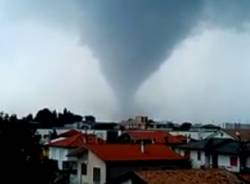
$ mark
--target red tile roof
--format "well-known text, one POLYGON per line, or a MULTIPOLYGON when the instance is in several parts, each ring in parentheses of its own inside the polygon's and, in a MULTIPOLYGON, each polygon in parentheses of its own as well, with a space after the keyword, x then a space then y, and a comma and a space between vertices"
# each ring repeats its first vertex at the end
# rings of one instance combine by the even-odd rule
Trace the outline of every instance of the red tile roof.
POLYGON ((176 136, 172 136, 172 135, 165 131, 145 131, 141 130, 143 131, 128 131, 124 132, 127 133, 130 137, 131 139, 135 141, 140 140, 152 140, 155 142, 153 143, 162 144, 168 143, 171 144, 180 144, 185 142, 185 140, 183 140, 183 137, 176 136))
POLYGON ((224 170, 216 169, 209 169, 205 170, 197 169, 191 169, 189 170, 151 170, 139 171, 135 172, 136 175, 146 183, 149 184, 200 184, 198 183, 205 184, 243 184, 243 182, 235 175, 231 173, 224 170))
MULTIPOLYGON (((105 161, 125 161, 144 160, 185 160, 185 158, 179 155, 166 146, 165 145, 157 144, 152 144, 144 146, 144 152, 141 151, 141 145, 131 144, 94 144, 90 145, 87 145, 83 147, 82 152, 86 151, 86 149, 90 150, 94 153, 100 158, 105 161)), ((79 150, 77 152, 79 155, 79 150)), ((70 156, 74 155, 71 154, 70 156)))
POLYGON ((92 134, 84 134, 80 133, 70 137, 61 138, 54 140, 51 141, 48 145, 48 146, 53 147, 57 147, 72 148, 76 148, 81 146, 85 144, 92 144, 99 143, 103 143, 104 141, 92 134))
POLYGON ((180 135, 172 135, 168 134, 170 135, 168 138, 168 143, 171 144, 180 144, 187 143, 187 137, 180 135))

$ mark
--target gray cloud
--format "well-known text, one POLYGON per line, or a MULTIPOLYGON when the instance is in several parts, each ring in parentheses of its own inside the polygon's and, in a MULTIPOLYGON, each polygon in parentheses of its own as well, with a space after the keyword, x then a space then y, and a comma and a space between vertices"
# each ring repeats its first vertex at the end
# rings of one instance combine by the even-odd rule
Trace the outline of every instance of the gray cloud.
POLYGON ((77 113, 86 114, 95 114, 99 119, 107 120, 110 118, 118 118, 115 115, 115 101, 112 97, 112 91, 103 78, 98 62, 89 48, 78 43, 80 38, 75 36, 32 21, 27 22, 6 26, 0 30, 0 80, 1 84, 0 99, 0 109, 10 113, 16 113, 19 115, 26 115, 27 113, 34 112, 45 107, 61 110, 66 107, 77 113), (105 104, 105 109, 99 104, 105 104))
POLYGON ((158 119, 166 119, 178 121, 188 121, 214 123, 229 121, 230 122, 239 122, 250 123, 250 118, 249 114, 250 102, 249 98, 250 90, 249 80, 250 76, 249 50, 250 48, 250 33, 246 32, 239 34, 237 32, 229 30, 214 29, 204 31, 202 34, 191 37, 184 42, 163 65, 160 70, 147 80, 142 86, 137 93, 137 104, 139 104, 141 113, 149 114, 158 119))
POLYGON ((221 29, 236 28, 241 28, 247 25, 250 15, 247 8, 250 4, 247 0, 238 1, 228 0, 215 0, 207 1, 197 0, 183 1, 159 0, 155 1, 147 0, 108 0, 104 1, 90 0, 74 0, 70 1, 64 0, 56 0, 52 1, 46 0, 39 0, 35 1, 29 0, 11 0, 13 1, 2 0, 0 5, 4 7, 0 14, 0 22, 2 25, 13 24, 21 24, 28 21, 35 22, 65 33, 79 37, 82 46, 87 45, 93 52, 95 56, 99 61, 102 72, 119 100, 122 114, 119 116, 123 117, 139 110, 133 102, 133 97, 140 85, 150 77, 152 73, 156 72, 162 64, 183 41, 193 35, 196 29, 200 27, 205 30, 215 26, 221 29))
POLYGON ((204 16, 203 18, 211 24, 226 29, 224 28, 229 28, 239 30, 245 29, 246 25, 249 24, 250 16, 249 8, 250 4, 249 0, 242 0, 238 1, 232 0, 213 0, 211 1, 203 1, 205 2, 204 7, 204 16))
POLYGON ((56 26, 62 26, 64 29, 72 26, 74 30, 81 34, 83 44, 87 44, 93 51, 100 61, 102 71, 113 88, 120 102, 121 111, 124 115, 128 115, 135 109, 131 108, 134 104, 132 103, 134 94, 142 82, 151 74, 158 69, 160 65, 166 57, 170 55, 172 51, 181 40, 187 37, 199 18, 202 8, 202 1, 196 0, 192 0, 188 2, 179 1, 161 1, 141 0, 136 1, 130 0, 87 1, 62 1, 32 1, 26 0, 23 2, 17 1, 12 8, 16 12, 12 16, 13 20, 21 15, 23 19, 34 18, 56 26))
POLYGON ((196 24, 201 12, 201 8, 202 2, 194 0, 190 1, 154 1, 148 0, 138 1, 130 0, 126 1, 116 0, 110 0, 108 1, 94 1, 91 5, 91 9, 86 13, 89 17, 90 22, 83 30, 83 42, 88 44, 100 60, 101 67, 103 72, 113 88, 121 104, 121 111, 126 115, 131 114, 135 109, 131 108, 135 105, 132 103, 134 94, 144 80, 145 80, 155 71, 159 68, 164 59, 170 55, 172 51, 180 41, 187 37, 192 29, 196 24))

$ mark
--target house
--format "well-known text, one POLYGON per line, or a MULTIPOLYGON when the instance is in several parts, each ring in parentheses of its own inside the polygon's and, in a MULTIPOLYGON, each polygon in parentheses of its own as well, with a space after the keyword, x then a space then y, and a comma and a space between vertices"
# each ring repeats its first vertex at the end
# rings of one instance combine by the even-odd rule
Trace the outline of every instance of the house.
POLYGON ((147 125, 149 121, 148 122, 148 117, 146 116, 136 116, 135 119, 128 119, 127 121, 123 121, 119 124, 126 129, 132 129, 134 130, 139 129, 143 130, 147 128, 147 125))
POLYGON ((192 169, 188 170, 143 170, 131 172, 117 178, 115 182, 117 184, 200 184, 198 183, 205 184, 243 184, 245 183, 242 179, 235 175, 225 170, 217 169, 205 169, 207 170, 201 169, 192 169))
POLYGON ((230 139, 211 138, 213 139, 205 139, 200 141, 194 142, 190 142, 185 145, 176 146, 175 149, 178 153, 186 157, 190 158, 193 168, 204 168, 202 167, 211 168, 223 168, 229 171, 239 173, 243 169, 248 168, 250 163, 246 163, 250 160, 249 156, 250 150, 246 145, 248 144, 234 140, 230 139))
MULTIPOLYGON (((97 136, 99 138, 103 140, 107 140, 109 136, 109 134, 108 136, 109 130, 104 130, 86 129, 68 128, 53 128, 47 129, 41 128, 36 130, 36 137, 37 135, 40 139, 40 144, 44 145, 48 144, 49 141, 51 141, 51 136, 53 132, 57 132, 55 133, 60 136, 63 133, 70 131, 75 130, 84 134, 93 134, 97 136)), ((118 133, 120 132, 118 131, 117 131, 118 133)))
POLYGON ((72 123, 66 123, 64 124, 64 128, 68 128, 66 129, 70 128, 83 129, 90 129, 94 126, 96 122, 96 118, 94 116, 90 115, 85 115, 87 116, 84 116, 83 120, 72 123))
POLYGON ((182 136, 177 136, 179 135, 174 136, 165 131, 144 130, 129 130, 131 131, 127 131, 123 132, 119 138, 119 142, 124 143, 139 143, 144 142, 142 143, 157 144, 176 145, 187 143, 186 142, 186 137, 182 136))
POLYGON ((148 168, 190 168, 188 160, 174 152, 165 145, 157 144, 144 145, 132 144, 93 144, 91 145, 85 145, 73 151, 68 155, 69 159, 77 160, 77 175, 75 175, 77 179, 77 184, 90 183, 100 183, 98 184, 111 183, 117 177, 127 172, 132 171, 137 169, 148 168))
POLYGON ((60 137, 52 140, 47 144, 48 150, 49 159, 57 161, 58 166, 59 170, 66 170, 70 168, 71 167, 75 167, 75 163, 68 159, 67 154, 68 156, 69 152, 85 144, 96 144, 103 143, 105 142, 101 139, 92 134, 84 134, 80 132, 75 130, 70 130, 72 131, 65 132, 58 136, 60 137))
POLYGON ((191 129, 187 131, 177 130, 173 130, 168 132, 172 135, 180 135, 190 138, 188 139, 197 140, 201 140, 209 138, 217 138, 230 139, 234 139, 236 138, 224 130, 222 129, 215 128, 213 129, 201 128, 191 129))
POLYGON ((40 140, 40 144, 42 145, 46 144, 50 141, 51 137, 50 139, 52 133, 54 130, 52 129, 38 128, 35 133, 35 136, 40 140))
POLYGON ((229 133, 223 129, 220 129, 218 130, 212 134, 206 137, 206 139, 214 138, 229 139, 238 140, 234 137, 236 136, 233 136, 229 133))

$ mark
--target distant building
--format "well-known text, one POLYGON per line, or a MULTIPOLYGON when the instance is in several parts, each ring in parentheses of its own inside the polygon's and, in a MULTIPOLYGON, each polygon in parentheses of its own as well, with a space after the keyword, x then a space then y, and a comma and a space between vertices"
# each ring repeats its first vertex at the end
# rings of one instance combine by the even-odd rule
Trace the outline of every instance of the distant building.
POLYGON ((170 145, 168 146, 174 145, 185 144, 187 141, 186 137, 182 136, 176 136, 172 135, 165 131, 144 130, 130 130, 128 131, 124 131, 120 137, 118 138, 120 143, 134 143, 141 144, 139 143, 152 144, 161 144, 170 145))
POLYGON ((243 170, 250 169, 250 148, 249 143, 245 143, 230 139, 212 138, 210 139, 205 139, 200 141, 194 142, 190 142, 185 145, 176 146, 175 151, 180 154, 191 160, 193 168, 221 168, 225 169, 229 171, 238 173, 243 170))
POLYGON ((202 140, 208 138, 213 138, 211 137, 218 138, 226 138, 234 139, 234 137, 232 136, 224 130, 222 129, 206 129, 201 128, 197 129, 191 129, 187 131, 177 130, 173 130, 169 131, 170 134, 175 135, 181 135, 187 137, 188 139, 197 140, 202 140))
POLYGON ((95 125, 96 121, 96 118, 95 117, 91 115, 88 115, 84 117, 84 119, 82 127, 78 127, 81 128, 91 128, 95 125))
POLYGON ((145 129, 147 128, 148 118, 147 116, 136 116, 135 119, 130 119, 126 121, 122 121, 121 123, 121 127, 122 126, 126 129, 145 129))
POLYGON ((228 129, 250 129, 250 124, 236 123, 223 123, 223 128, 228 129))
POLYGON ((51 140, 50 135, 54 132, 52 131, 56 131, 58 135, 59 135, 65 132, 71 131, 73 129, 83 133, 84 134, 93 134, 97 136, 97 137, 107 141, 108 135, 109 130, 104 130, 86 129, 68 128, 63 128, 49 129, 45 129, 41 128, 36 130, 36 136, 40 138, 40 142, 42 145, 46 144, 51 140))

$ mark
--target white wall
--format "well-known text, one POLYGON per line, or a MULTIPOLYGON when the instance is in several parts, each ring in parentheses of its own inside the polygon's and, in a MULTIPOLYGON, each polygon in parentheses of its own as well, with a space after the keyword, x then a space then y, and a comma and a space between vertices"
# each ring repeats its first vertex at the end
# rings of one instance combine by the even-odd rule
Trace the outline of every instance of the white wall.
POLYGON ((204 139, 209 136, 215 133, 215 131, 210 131, 212 130, 206 131, 203 130, 199 131, 169 131, 170 134, 175 135, 182 135, 187 137, 191 137, 193 139, 199 140, 204 139))
POLYGON ((228 139, 235 139, 235 138, 226 133, 219 133, 214 136, 212 137, 215 138, 228 139))
POLYGON ((107 130, 80 130, 82 133, 86 133, 87 131, 87 134, 94 134, 95 135, 99 138, 104 139, 102 140, 107 140, 107 130))
MULTIPOLYGON (((191 151, 190 149, 190 159, 192 164, 192 168, 200 168, 200 167, 205 165, 206 162, 205 153, 204 151, 200 151, 193 150, 191 151), (198 152, 200 152, 201 155, 200 160, 198 160, 198 152)), ((174 151, 177 153, 181 155, 182 156, 186 155, 185 154, 185 150, 179 149, 178 148, 174 151)))
POLYGON ((239 157, 237 157, 238 159, 237 158, 238 163, 237 161, 237 166, 231 166, 230 163, 230 157, 232 156, 224 155, 218 155, 218 166, 226 169, 227 170, 231 171, 232 172, 239 172, 240 170, 240 161, 239 157))
POLYGON ((230 135, 226 132, 222 130, 220 130, 216 132, 208 137, 209 138, 215 138, 230 139, 236 139, 234 137, 230 135))
MULTIPOLYGON (((201 151, 201 157, 200 162, 197 158, 197 152, 199 151, 193 150, 191 151, 190 152, 190 158, 192 165, 193 168, 199 168, 204 165, 204 166, 208 167, 212 167, 212 155, 210 155, 207 157, 205 156, 205 152, 203 151, 201 151)), ((237 159, 237 166, 231 166, 230 163, 230 157, 232 156, 226 155, 218 155, 218 167, 224 168, 228 170, 228 171, 235 172, 239 172, 240 170, 240 160, 238 156, 237 159)), ((185 152, 186 151, 179 149, 174 150, 179 154, 183 156, 184 156, 185 152)), ((250 157, 248 157, 247 160, 246 166, 250 168, 250 157)))
MULTIPOLYGON (((240 160, 238 156, 237 159, 237 166, 231 166, 230 163, 230 157, 232 156, 224 155, 218 155, 218 166, 219 168, 223 168, 229 171, 234 172, 239 172, 240 170, 240 160)), ((200 161, 196 158, 198 158, 197 156, 198 152, 196 151, 191 151, 190 154, 190 158, 192 162, 192 167, 195 168, 199 168, 204 165, 206 165, 206 162, 208 162, 208 158, 205 157, 205 152, 201 152, 201 157, 200 161)), ((209 167, 212 167, 212 157, 210 154, 209 163, 209 167)), ((249 160, 250 162, 250 157, 249 160)))
POLYGON ((200 130, 200 131, 198 130, 194 131, 196 130, 191 130, 189 131, 169 131, 170 134, 175 135, 182 135, 188 137, 190 136, 193 140, 194 139, 199 140, 207 138, 219 138, 228 139, 226 138, 231 139, 236 139, 230 135, 226 132, 222 130, 200 130))
POLYGON ((77 175, 78 180, 77 184, 83 184, 87 183, 92 184, 93 182, 93 167, 100 168, 101 172, 101 180, 100 184, 105 184, 106 182, 106 165, 104 161, 103 161, 92 152, 90 151, 89 151, 79 159, 78 158, 77 168, 78 166, 77 175), (87 175, 82 175, 81 172, 81 165, 83 162, 87 164, 87 175))
POLYGON ((70 149, 55 147, 49 147, 49 159, 56 160, 58 161, 58 167, 61 171, 63 168, 62 164, 63 162, 64 161, 69 161, 69 158, 67 156, 70 150, 70 149))
POLYGON ((191 151, 190 153, 190 157, 193 169, 194 168, 200 168, 200 167, 205 165, 206 161, 205 156, 205 152, 203 151, 191 151), (198 160, 198 152, 200 152, 200 160, 198 160))
MULTIPOLYGON (((50 133, 52 133, 54 129, 49 129, 39 128, 41 129, 37 129, 36 132, 37 135, 41 135, 41 142, 42 144, 46 144, 50 141, 49 138, 50 133)), ((55 129, 58 135, 59 134, 63 133, 69 130, 71 129, 66 129, 60 128, 62 129, 55 129)))

